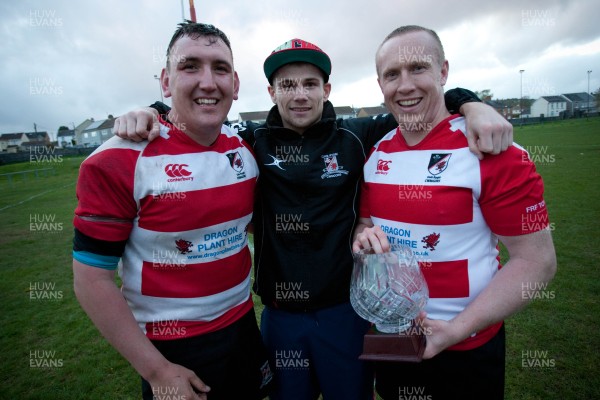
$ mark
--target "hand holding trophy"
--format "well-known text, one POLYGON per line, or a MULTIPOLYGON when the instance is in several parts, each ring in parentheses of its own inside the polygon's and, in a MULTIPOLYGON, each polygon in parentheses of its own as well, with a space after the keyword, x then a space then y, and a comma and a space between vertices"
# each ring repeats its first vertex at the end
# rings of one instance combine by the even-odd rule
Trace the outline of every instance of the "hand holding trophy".
POLYGON ((371 249, 363 249, 354 254, 354 266, 351 280, 350 297, 352 306, 359 316, 375 324, 376 329, 372 328, 364 337, 363 352, 359 359, 378 361, 421 361, 425 346, 425 337, 415 325, 414 320, 425 307, 429 295, 427 285, 416 258, 412 251, 407 246, 392 246, 391 251, 377 254, 371 249))

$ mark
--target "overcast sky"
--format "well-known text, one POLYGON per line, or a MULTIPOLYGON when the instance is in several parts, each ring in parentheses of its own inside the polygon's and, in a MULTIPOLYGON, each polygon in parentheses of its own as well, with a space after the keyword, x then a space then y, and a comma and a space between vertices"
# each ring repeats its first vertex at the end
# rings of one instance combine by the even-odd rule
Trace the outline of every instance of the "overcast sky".
MULTIPOLYGON (((239 112, 267 110, 272 106, 266 90, 267 81, 262 72, 263 61, 275 47, 292 38, 299 37, 316 44, 329 54, 333 65, 331 81, 333 87, 330 99, 336 106, 374 106, 383 102, 374 71, 374 52, 384 37, 398 25, 417 24, 437 30, 442 40, 450 66, 450 76, 446 89, 460 86, 475 90, 491 89, 495 98, 520 97, 522 68, 523 95, 535 98, 546 95, 587 91, 588 70, 592 70, 590 77, 590 92, 600 88, 600 6, 597 0, 454 0, 306 0, 302 2, 286 0, 230 0, 214 1, 194 0, 198 21, 211 23, 222 29, 231 39, 235 65, 241 80, 240 99, 234 103, 228 118, 236 120, 239 112)), ((181 0, 78 0, 3 1, 0 7, 1 35, 1 68, 0 133, 33 131, 33 124, 55 137, 59 125, 76 126, 87 118, 104 119, 109 113, 117 116, 137 106, 149 104, 160 98, 159 83, 154 78, 164 66, 166 46, 182 17, 181 0)), ((185 18, 189 18, 189 0, 183 0, 185 18)))

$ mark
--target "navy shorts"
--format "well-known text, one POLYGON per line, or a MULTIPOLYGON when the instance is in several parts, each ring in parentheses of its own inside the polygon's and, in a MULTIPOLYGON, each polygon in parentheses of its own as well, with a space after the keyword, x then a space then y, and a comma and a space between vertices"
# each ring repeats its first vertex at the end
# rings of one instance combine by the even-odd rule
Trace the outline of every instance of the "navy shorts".
POLYGON ((265 306, 261 319, 261 329, 263 337, 271 356, 271 363, 275 371, 275 385, 270 400, 315 400, 321 392, 325 400, 372 400, 374 394, 372 369, 369 363, 362 362, 358 358, 362 351, 363 337, 371 325, 356 314, 349 303, 339 305, 310 312, 288 312, 265 306))
MULTIPOLYGON (((268 354, 262 340, 256 321, 254 310, 250 311, 237 321, 223 329, 206 334, 183 339, 162 341, 151 341, 154 345, 169 361, 183 366, 195 372, 198 377, 206 384, 211 387, 208 398, 212 400, 219 400, 244 399, 255 400, 262 399, 268 395, 268 391, 272 385, 272 369, 268 362, 268 354)), ((144 400, 153 400, 152 388, 146 380, 142 379, 142 392, 144 400)))
POLYGON ((505 343, 505 333, 503 325, 498 333, 485 344, 475 349, 464 351, 444 351, 431 359, 415 363, 378 362, 375 367, 377 393, 385 400, 419 398, 425 399, 500 400, 504 399, 505 343))

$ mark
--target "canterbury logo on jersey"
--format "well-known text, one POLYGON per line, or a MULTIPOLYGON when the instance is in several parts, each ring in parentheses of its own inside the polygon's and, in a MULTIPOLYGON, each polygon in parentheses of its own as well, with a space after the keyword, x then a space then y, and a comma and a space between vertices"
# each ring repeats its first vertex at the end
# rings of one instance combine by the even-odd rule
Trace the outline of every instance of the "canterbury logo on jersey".
POLYGON ((383 160, 379 159, 377 163, 377 167, 376 174, 380 174, 387 175, 387 174, 390 169, 390 164, 393 162, 390 160, 383 160))
POLYGON ((191 175, 191 172, 187 171, 185 168, 189 167, 188 166, 187 164, 169 164, 165 167, 165 171, 168 176, 173 177, 178 177, 187 176, 191 175))
POLYGON ((169 182, 175 181, 192 180, 194 178, 189 176, 193 174, 185 168, 190 167, 186 164, 167 164, 164 170, 167 175, 174 179, 168 179, 169 182))

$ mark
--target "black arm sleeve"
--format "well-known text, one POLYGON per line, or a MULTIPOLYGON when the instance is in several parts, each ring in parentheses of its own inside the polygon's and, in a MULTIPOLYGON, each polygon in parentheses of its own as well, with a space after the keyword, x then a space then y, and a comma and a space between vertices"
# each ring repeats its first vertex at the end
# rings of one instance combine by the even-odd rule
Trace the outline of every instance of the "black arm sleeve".
POLYGON ((121 257, 128 240, 113 242, 106 241, 93 238, 82 233, 82 232, 75 228, 74 231, 75 233, 73 243, 73 251, 83 251, 100 255, 121 257))
POLYGON ((451 114, 455 114, 459 113, 459 110, 462 105, 469 102, 481 102, 477 95, 471 91, 463 88, 457 88, 449 90, 445 93, 445 103, 448 110, 451 114))
POLYGON ((158 113, 162 116, 164 116, 164 119, 167 120, 166 116, 171 109, 169 106, 161 102, 157 101, 156 102, 149 106, 150 107, 158 111, 158 113))

